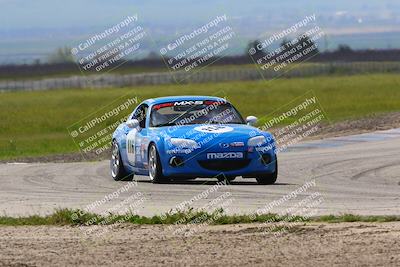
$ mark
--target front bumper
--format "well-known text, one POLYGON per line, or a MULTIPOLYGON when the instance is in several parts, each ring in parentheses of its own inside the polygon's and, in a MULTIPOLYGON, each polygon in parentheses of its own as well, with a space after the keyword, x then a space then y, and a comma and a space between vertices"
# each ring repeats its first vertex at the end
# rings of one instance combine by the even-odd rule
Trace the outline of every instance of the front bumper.
POLYGON ((166 153, 160 157, 162 165, 163 173, 165 176, 176 177, 216 177, 221 175, 228 176, 244 176, 253 177, 260 175, 276 172, 276 162, 277 158, 273 149, 259 149, 244 147, 240 149, 233 148, 228 151, 227 150, 213 149, 212 148, 198 151, 194 151, 190 153, 166 153), (222 152, 243 152, 243 158, 233 159, 207 159, 207 153, 217 153, 222 152), (177 157, 182 164, 170 164, 173 162, 172 157, 177 157))

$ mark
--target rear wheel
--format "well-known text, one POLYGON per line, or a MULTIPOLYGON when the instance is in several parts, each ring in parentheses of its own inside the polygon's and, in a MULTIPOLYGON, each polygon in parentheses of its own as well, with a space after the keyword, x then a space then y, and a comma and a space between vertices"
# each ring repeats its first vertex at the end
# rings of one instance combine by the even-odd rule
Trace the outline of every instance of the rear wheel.
POLYGON ((265 185, 270 185, 275 183, 277 179, 278 173, 278 164, 276 159, 275 162, 275 172, 271 173, 265 174, 256 178, 258 184, 265 185))
POLYGON ((124 168, 120 153, 118 144, 116 140, 114 140, 112 144, 111 155, 110 165, 111 173, 112 178, 116 181, 124 180, 125 181, 132 181, 133 177, 133 174, 128 174, 124 168))
POLYGON ((149 148, 148 166, 149 168, 149 176, 153 184, 154 183, 164 183, 169 181, 169 179, 162 174, 162 167, 159 155, 156 147, 155 144, 151 144, 149 148))

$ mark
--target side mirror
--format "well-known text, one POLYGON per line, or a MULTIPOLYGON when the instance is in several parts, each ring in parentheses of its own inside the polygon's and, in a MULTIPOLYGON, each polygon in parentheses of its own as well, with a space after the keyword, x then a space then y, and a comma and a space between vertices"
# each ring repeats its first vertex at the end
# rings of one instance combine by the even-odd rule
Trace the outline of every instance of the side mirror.
POLYGON ((257 117, 253 116, 248 116, 246 119, 247 124, 253 126, 257 123, 257 117))
POLYGON ((139 121, 136 119, 130 119, 126 121, 126 125, 130 128, 137 128, 139 125, 139 121))

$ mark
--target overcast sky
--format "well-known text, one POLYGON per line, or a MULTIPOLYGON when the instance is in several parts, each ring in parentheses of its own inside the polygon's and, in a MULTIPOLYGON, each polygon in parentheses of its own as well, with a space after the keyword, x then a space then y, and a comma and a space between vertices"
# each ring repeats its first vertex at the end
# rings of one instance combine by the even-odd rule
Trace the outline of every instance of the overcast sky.
POLYGON ((140 24, 145 27, 155 41, 160 44, 189 32, 209 21, 216 16, 226 14, 229 18, 229 24, 234 28, 239 40, 236 45, 240 51, 245 47, 247 42, 289 27, 306 16, 316 14, 316 24, 322 28, 329 38, 324 39, 328 45, 322 47, 335 47, 339 44, 345 43, 356 49, 400 47, 400 1, 390 0, 337 0, 333 1, 319 0, 201 0, 44 0, 0 0, 0 62, 26 61, 43 56, 62 46, 73 46, 78 42, 119 22, 129 15, 138 14, 140 24))
POLYGON ((188 22, 193 23, 204 21, 213 13, 219 13, 223 12, 238 18, 256 17, 262 18, 271 17, 275 18, 276 23, 288 21, 296 16, 300 17, 313 12, 321 16, 346 19, 351 16, 358 17, 368 23, 369 18, 379 19, 383 21, 389 21, 399 17, 400 11, 400 1, 386 0, 338 0, 332 1, 310 0, 282 0, 278 1, 258 0, 172 0, 112 0, 19 0, 0 0, 0 7, 1 30, 6 30, 26 28, 67 28, 101 26, 106 25, 131 12, 139 14, 146 21, 153 24, 161 23, 183 25, 188 22))

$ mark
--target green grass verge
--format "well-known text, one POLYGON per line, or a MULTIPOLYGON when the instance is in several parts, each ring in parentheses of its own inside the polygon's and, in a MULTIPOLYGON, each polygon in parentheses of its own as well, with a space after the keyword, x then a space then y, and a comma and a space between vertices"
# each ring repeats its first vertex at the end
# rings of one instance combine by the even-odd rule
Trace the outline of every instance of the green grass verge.
MULTIPOLYGON (((380 69, 379 72, 392 72, 398 70, 398 63, 393 61, 385 62, 352 62, 347 63, 343 66, 339 66, 328 63, 305 62, 299 63, 291 63, 290 70, 295 69, 304 69, 313 68, 321 66, 330 66, 329 73, 334 74, 340 74, 344 75, 355 74, 350 71, 356 69, 359 73, 371 72, 371 66, 375 66, 375 71, 379 65, 380 69)), ((35 72, 24 70, 16 70, 9 72, 0 72, 0 81, 11 80, 39 80, 49 78, 53 78, 68 77, 78 75, 83 75, 87 76, 99 74, 95 71, 91 72, 81 72, 77 64, 75 64, 73 68, 69 68, 66 70, 61 70, 50 73, 35 72)), ((106 71, 101 73, 117 74, 115 75, 134 74, 150 73, 161 72, 168 72, 169 68, 166 66, 151 67, 141 66, 129 66, 124 64, 119 67, 109 72, 106 71)), ((253 69, 258 67, 253 64, 244 64, 236 65, 238 64, 223 65, 213 64, 206 67, 207 71, 210 71, 242 69, 253 69)), ((39 71, 42 67, 38 65, 33 67, 39 71)))
POLYGON ((289 103, 294 99, 312 90, 317 97, 328 118, 333 122, 343 120, 363 117, 368 115, 400 111, 400 76, 396 74, 377 74, 373 75, 339 76, 290 79, 281 79, 270 81, 242 81, 207 84, 195 84, 148 86, 129 88, 91 89, 73 89, 30 92, 9 92, 0 94, 0 159, 10 159, 22 157, 74 152, 80 151, 68 133, 67 127, 124 95, 135 96, 140 100, 161 96, 174 95, 208 95, 227 96, 244 116, 253 115, 265 120, 268 114, 289 103))
POLYGON ((385 222, 400 221, 400 216, 364 216, 347 214, 343 215, 334 215, 306 218, 299 216, 279 216, 275 214, 247 215, 226 215, 223 210, 217 210, 211 213, 189 209, 183 212, 171 213, 149 217, 132 214, 120 215, 116 215, 110 214, 106 216, 96 215, 98 214, 84 212, 80 210, 64 209, 58 209, 52 215, 42 216, 16 217, 0 216, 0 225, 9 226, 38 225, 108 225, 121 222, 143 225, 142 224, 150 225, 157 224, 201 224, 205 223, 213 225, 233 224, 244 223, 262 223, 285 222, 324 222, 328 223, 351 222, 385 222))
POLYGON ((333 215, 322 216, 314 218, 315 223, 316 222, 327 222, 331 223, 350 222, 383 222, 400 221, 400 216, 393 216, 395 215, 389 216, 365 216, 349 214, 343 214, 345 215, 341 215, 337 216, 333 215))

